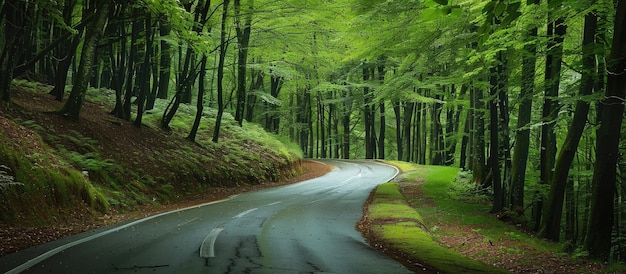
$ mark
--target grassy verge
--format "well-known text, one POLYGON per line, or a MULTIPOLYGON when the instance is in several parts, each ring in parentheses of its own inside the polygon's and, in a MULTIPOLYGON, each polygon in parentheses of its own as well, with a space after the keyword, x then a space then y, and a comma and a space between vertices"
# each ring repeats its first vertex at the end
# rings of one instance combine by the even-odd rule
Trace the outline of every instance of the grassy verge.
POLYGON ((503 216, 497 216, 488 213, 490 209, 490 199, 481 191, 476 190, 470 179, 471 174, 464 173, 455 168, 432 166, 423 166, 400 162, 388 161, 401 169, 402 173, 394 181, 380 186, 372 195, 368 222, 371 224, 370 241, 373 237, 377 246, 391 246, 392 254, 407 261, 416 261, 435 268, 444 273, 471 272, 481 272, 488 273, 508 271, 516 273, 595 273, 623 271, 623 267, 620 263, 610 265, 587 260, 584 253, 564 253, 564 243, 557 243, 541 239, 508 222, 502 220, 503 216), (462 255, 484 263, 479 264, 461 256, 462 255), (495 269, 488 266, 501 268, 495 269))
MULTIPOLYGON (((444 273, 507 273, 501 270, 480 262, 472 260, 438 244, 435 235, 428 230, 421 214, 411 207, 409 203, 401 193, 397 182, 389 182, 379 186, 373 195, 372 201, 368 208, 368 222, 372 223, 371 232, 374 237, 389 245, 387 248, 404 254, 409 257, 406 261, 416 261, 420 264, 409 264, 408 266, 414 270, 422 270, 422 264, 444 273)), ((414 180, 419 177, 424 179, 430 184, 437 185, 453 180, 457 173, 456 169, 441 167, 421 167, 417 169, 405 164, 395 163, 405 172, 400 180, 414 180)))

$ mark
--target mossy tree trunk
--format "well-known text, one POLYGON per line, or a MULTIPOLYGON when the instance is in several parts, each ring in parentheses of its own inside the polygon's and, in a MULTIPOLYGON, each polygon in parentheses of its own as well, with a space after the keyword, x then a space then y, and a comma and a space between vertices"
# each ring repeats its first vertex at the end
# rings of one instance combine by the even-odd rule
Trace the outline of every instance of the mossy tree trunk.
POLYGON ((94 56, 96 48, 106 22, 111 1, 105 0, 96 1, 97 7, 95 11, 97 18, 87 28, 79 65, 77 73, 74 76, 74 81, 72 89, 65 104, 58 112, 60 114, 73 119, 79 119, 80 112, 88 86, 92 71, 92 65, 94 61, 94 56))

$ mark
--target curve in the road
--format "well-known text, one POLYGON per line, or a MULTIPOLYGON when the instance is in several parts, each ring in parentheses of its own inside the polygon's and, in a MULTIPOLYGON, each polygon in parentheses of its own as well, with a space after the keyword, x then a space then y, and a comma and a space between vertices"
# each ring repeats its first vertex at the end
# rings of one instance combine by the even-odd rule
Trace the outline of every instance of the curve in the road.
POLYGON ((370 161, 351 161, 323 160, 336 168, 324 176, 292 185, 239 195, 225 200, 161 214, 140 220, 60 245, 12 268, 6 273, 61 273, 108 273, 122 270, 145 271, 165 273, 310 273, 319 272, 352 273, 409 273, 405 267, 371 248, 354 228, 361 216, 363 203, 374 187, 393 178, 399 172, 393 167, 370 161))

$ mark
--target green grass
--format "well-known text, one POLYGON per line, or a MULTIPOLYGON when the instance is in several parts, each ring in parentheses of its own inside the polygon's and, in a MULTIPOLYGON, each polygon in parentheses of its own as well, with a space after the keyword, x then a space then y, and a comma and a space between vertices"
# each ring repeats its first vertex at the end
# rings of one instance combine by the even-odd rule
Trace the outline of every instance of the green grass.
MULTIPOLYGON (((422 166, 399 162, 389 162, 401 168, 402 173, 394 182, 381 185, 376 191, 370 213, 370 218, 387 218, 383 224, 371 229, 394 246, 413 256, 418 260, 440 269, 443 272, 455 273, 504 271, 491 269, 482 269, 486 265, 462 258, 460 254, 442 247, 437 242, 437 237, 455 235, 460 232, 448 229, 443 229, 431 224, 444 222, 451 226, 468 226, 481 237, 482 241, 493 243, 501 252, 514 255, 525 254, 541 254, 547 252, 566 255, 562 252, 564 244, 547 241, 528 234, 516 227, 497 219, 493 214, 489 214, 490 206, 489 197, 476 189, 467 179, 468 175, 455 168, 432 166, 422 166), (407 206, 403 208, 406 199, 399 190, 399 185, 420 183, 424 197, 436 206, 419 206, 428 204, 422 198, 409 201, 416 207, 407 206), (453 268, 460 265, 469 267, 467 269, 453 268), (506 241, 506 245, 497 244, 506 241)), ((612 269, 622 269, 622 265, 613 265, 612 269)))
MULTIPOLYGON (((454 181, 460 171, 456 168, 444 167, 428 167, 423 176, 426 181, 422 188, 426 197, 433 199, 440 211, 435 215, 432 216, 442 220, 461 225, 469 225, 480 228, 476 231, 496 242, 510 239, 514 239, 523 243, 532 245, 540 252, 544 251, 559 252, 563 249, 561 245, 546 241, 519 231, 514 227, 497 219, 492 215, 488 213, 490 209, 490 204, 485 200, 481 200, 482 195, 466 191, 472 187, 470 186, 460 185, 454 181), (471 197, 477 197, 475 200, 471 197)), ((419 207, 417 210, 426 215, 419 207)))
MULTIPOLYGON (((433 235, 426 231, 423 218, 417 211, 410 206, 400 192, 398 184, 393 182, 389 182, 379 186, 375 191, 374 198, 368 209, 369 213, 369 219, 373 222, 382 220, 382 225, 373 225, 372 232, 394 247, 409 255, 417 261, 435 268, 445 273, 507 273, 486 264, 469 259, 456 252, 441 246, 433 239, 433 235)), ((435 176, 445 175, 438 172, 430 172, 435 176)), ((404 179, 413 178, 409 176, 404 179)))

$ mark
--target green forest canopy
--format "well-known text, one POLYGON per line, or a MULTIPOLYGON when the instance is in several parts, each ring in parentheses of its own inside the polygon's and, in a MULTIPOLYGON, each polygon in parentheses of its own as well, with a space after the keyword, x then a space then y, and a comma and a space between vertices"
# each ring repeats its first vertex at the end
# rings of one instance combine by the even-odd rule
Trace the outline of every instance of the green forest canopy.
POLYGON ((194 141, 200 125, 211 125, 214 142, 219 142, 222 115, 229 112, 239 124, 256 123, 299 144, 306 157, 393 159, 432 165, 455 165, 472 172, 475 186, 493 196, 493 213, 507 212, 520 216, 521 223, 548 239, 565 241, 588 252, 594 258, 624 260, 626 227, 625 188, 626 161, 622 156, 626 148, 621 129, 626 88, 626 44, 625 1, 533 0, 417 0, 413 1, 351 0, 306 1, 286 0, 179 0, 146 0, 124 1, 94 0, 36 1, 2 1, 1 23, 0 90, 2 101, 11 102, 11 83, 14 78, 38 79, 54 86, 53 95, 66 104, 58 113, 77 120, 89 86, 116 91, 112 114, 141 127, 144 112, 161 113, 160 127, 167 131, 181 104, 195 106, 198 113, 187 138, 194 141), (205 107, 217 112, 215 120, 201 119, 205 107))

